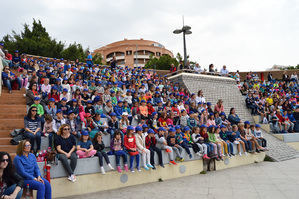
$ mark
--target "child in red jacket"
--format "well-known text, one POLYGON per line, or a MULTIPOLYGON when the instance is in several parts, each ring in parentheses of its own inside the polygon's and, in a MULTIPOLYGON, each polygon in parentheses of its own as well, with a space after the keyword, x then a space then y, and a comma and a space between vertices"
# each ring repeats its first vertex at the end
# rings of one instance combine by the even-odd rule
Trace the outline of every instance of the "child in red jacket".
POLYGON ((134 157, 136 157, 136 167, 138 171, 142 171, 140 169, 139 163, 140 159, 138 150, 137 152, 136 139, 134 135, 134 128, 132 126, 128 126, 127 129, 127 133, 124 137, 124 145, 130 156, 130 168, 131 172, 134 172, 133 164, 134 160, 134 157))
POLYGON ((162 158, 162 154, 160 149, 156 147, 156 142, 155 133, 153 129, 149 129, 147 133, 148 134, 145 139, 146 148, 150 150, 150 162, 153 167, 153 169, 156 169, 155 164, 154 158, 155 154, 155 152, 157 152, 159 161, 159 165, 164 168, 164 166, 162 158))

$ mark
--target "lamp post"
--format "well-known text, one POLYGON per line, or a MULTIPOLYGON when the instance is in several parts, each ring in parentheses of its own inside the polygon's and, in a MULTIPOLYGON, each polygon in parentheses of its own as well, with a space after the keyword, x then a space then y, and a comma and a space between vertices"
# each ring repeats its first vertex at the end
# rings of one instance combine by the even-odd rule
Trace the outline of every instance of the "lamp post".
POLYGON ((177 29, 173 31, 174 34, 178 34, 183 33, 183 38, 184 54, 184 68, 187 64, 187 57, 186 46, 186 42, 185 35, 192 34, 191 30, 190 32, 191 27, 186 25, 184 25, 181 29, 177 29))

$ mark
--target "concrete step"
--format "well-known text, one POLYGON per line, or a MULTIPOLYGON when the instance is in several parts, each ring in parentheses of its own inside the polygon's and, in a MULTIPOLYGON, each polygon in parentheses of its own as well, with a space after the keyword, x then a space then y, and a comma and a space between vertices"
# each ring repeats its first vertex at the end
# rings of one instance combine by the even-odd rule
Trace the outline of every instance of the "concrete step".
POLYGON ((26 99, 24 97, 20 98, 22 97, 17 98, 11 97, 13 98, 0 98, 0 104, 5 104, 20 105, 25 105, 26 103, 26 99))

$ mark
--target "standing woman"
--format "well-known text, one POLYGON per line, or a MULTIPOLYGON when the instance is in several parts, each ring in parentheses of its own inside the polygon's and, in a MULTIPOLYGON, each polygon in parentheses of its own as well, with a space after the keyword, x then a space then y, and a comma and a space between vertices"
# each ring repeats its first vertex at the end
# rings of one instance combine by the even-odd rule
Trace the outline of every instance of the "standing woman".
POLYGON ((51 186, 49 182, 45 179, 41 177, 41 174, 34 154, 30 153, 31 145, 29 141, 28 140, 24 140, 19 143, 19 144, 16 151, 17 155, 14 159, 14 164, 16 168, 18 174, 23 177, 24 181, 25 185, 29 185, 30 190, 31 189, 37 190, 37 199, 51 199, 51 186))
POLYGON ((55 141, 56 146, 58 154, 58 159, 62 162, 63 166, 67 172, 68 174, 68 180, 75 182, 76 180, 76 176, 74 175, 74 171, 76 167, 77 163, 77 156, 75 151, 76 147, 76 142, 75 138, 70 132, 70 127, 68 124, 65 124, 61 125, 57 133, 57 137, 55 141), (68 159, 70 159, 70 163, 69 164, 68 159))
POLYGON ((11 159, 10 155, 6 152, 0 152, 0 198, 3 199, 20 199, 22 195, 23 190, 22 189, 24 183, 22 177, 19 176, 15 171, 15 169, 11 161, 11 159))
POLYGON ((30 140, 30 144, 32 145, 31 150, 31 152, 34 152, 35 149, 34 148, 35 140, 37 144, 36 151, 37 152, 41 151, 40 150, 41 140, 41 121, 37 114, 37 107, 33 106, 34 107, 30 107, 27 116, 24 117, 24 126, 25 130, 24 135, 26 138, 30 140))

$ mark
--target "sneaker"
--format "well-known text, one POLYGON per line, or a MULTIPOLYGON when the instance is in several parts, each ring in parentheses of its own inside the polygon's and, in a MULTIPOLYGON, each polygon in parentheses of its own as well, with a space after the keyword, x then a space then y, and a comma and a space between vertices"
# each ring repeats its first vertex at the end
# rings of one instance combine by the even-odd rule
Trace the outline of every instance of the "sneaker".
POLYGON ((152 168, 154 167, 150 164, 145 165, 150 168, 152 168))
POLYGON ((242 156, 242 154, 243 153, 239 152, 239 156, 242 156))
POLYGON ((248 156, 248 153, 247 152, 243 153, 247 156, 248 156))
POLYGON ((192 154, 189 154, 189 159, 192 159, 193 155, 192 157, 192 154))
POLYGON ((176 157, 175 159, 176 161, 180 161, 180 157, 176 157))
POLYGON ((155 170, 156 170, 156 168, 153 164, 152 166, 152 169, 155 170))
POLYGON ((117 170, 120 174, 122 171, 120 166, 117 166, 117 170))
POLYGON ((104 167, 101 167, 100 170, 102 174, 106 174, 105 173, 104 167))
POLYGON ((161 167, 164 168, 165 168, 164 164, 160 164, 161 167))
MULTIPOLYGON (((146 166, 144 166, 144 169, 148 171, 150 169, 146 166)), ((136 169, 139 171, 141 169, 136 169)))
POLYGON ((133 174, 135 172, 134 169, 135 168, 130 168, 130 170, 133 174))
POLYGON ((198 155, 200 157, 202 155, 200 154, 202 153, 198 152, 195 154, 198 155))
POLYGON ((124 169, 127 173, 128 171, 128 165, 126 163, 124 166, 124 169))
POLYGON ((229 154, 232 156, 235 156, 235 154, 233 153, 229 154))
MULTIPOLYGON (((141 169, 139 168, 136 169, 138 170, 136 171, 141 172, 141 169)), ((149 168, 146 169, 149 170, 149 168)))
POLYGON ((169 149, 165 149, 166 152, 169 153, 172 151, 169 149))
POLYGON ((184 158, 182 157, 178 160, 181 162, 185 161, 184 160, 184 158))
POLYGON ((209 160, 211 158, 207 156, 207 154, 204 154, 203 159, 209 160))
POLYGON ((178 164, 174 161, 172 160, 168 163, 175 165, 176 165, 178 164))
POLYGON ((110 163, 109 162, 108 166, 111 170, 115 170, 114 169, 110 163))
POLYGON ((68 180, 72 181, 70 182, 75 182, 76 180, 76 176, 72 174, 73 175, 69 176, 68 180))

